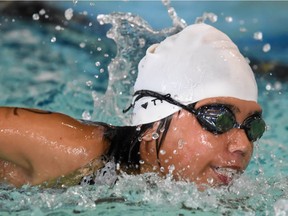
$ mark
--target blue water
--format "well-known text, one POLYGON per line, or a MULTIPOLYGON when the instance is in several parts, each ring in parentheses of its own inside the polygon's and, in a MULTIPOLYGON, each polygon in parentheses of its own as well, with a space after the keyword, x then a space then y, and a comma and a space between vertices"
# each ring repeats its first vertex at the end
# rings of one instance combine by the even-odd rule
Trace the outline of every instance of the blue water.
MULTIPOLYGON (((277 67, 288 65, 287 52, 287 29, 281 26, 287 18, 286 12, 287 2, 267 2, 174 2, 173 4, 179 16, 183 17, 187 23, 193 23, 196 17, 201 15, 206 11, 213 12, 218 16, 218 20, 214 25, 226 31, 236 42, 239 47, 253 62, 253 68, 263 73, 256 73, 259 86, 259 103, 263 106, 264 116, 268 125, 268 131, 256 145, 253 159, 246 173, 229 188, 217 189, 210 189, 205 192, 198 192, 192 183, 174 182, 168 179, 159 179, 156 175, 122 176, 113 188, 106 186, 78 186, 65 189, 42 189, 27 186, 17 189, 4 185, 0 185, 0 215, 155 215, 274 215, 288 215, 287 167, 288 117, 285 113, 288 104, 287 87, 287 75, 281 75, 277 67), (263 40, 253 40, 253 34, 257 31, 263 32, 263 40), (270 52, 263 52, 262 47, 268 43, 272 46, 270 52), (233 16, 233 23, 225 21, 226 16, 233 16), (264 64, 264 60, 269 60, 269 64, 264 64)), ((116 118, 112 116, 124 107, 129 99, 126 97, 136 75, 127 73, 126 69, 130 69, 137 65, 135 61, 143 55, 143 49, 132 47, 139 35, 146 39, 145 46, 162 38, 168 32, 161 29, 172 27, 171 21, 162 2, 91 2, 64 2, 60 5, 62 9, 60 23, 44 23, 45 15, 54 16, 46 7, 45 13, 38 18, 1 15, 0 23, 0 106, 25 106, 62 112, 77 118, 82 118, 120 123, 125 122, 124 116, 116 118), (145 32, 146 24, 143 20, 139 20, 145 28, 116 29, 112 36, 116 37, 116 43, 104 36, 111 25, 100 26, 95 19, 99 13, 109 13, 114 11, 121 12, 129 11, 141 15, 151 26, 153 33, 145 32), (67 21, 63 12, 70 7, 74 12, 73 18, 67 21), (157 14, 157 19, 144 8, 149 8, 152 12, 152 5, 157 14), (111 88, 108 95, 105 89, 112 87, 111 83, 117 85, 116 92, 111 88), (122 39, 116 36, 128 34, 130 40, 122 39), (100 112, 99 106, 107 108, 108 113, 100 112), (110 65, 108 73, 108 65, 113 58, 118 61, 110 65), (116 56, 117 45, 123 50, 116 56), (77 17, 85 17, 84 21, 77 21, 77 17), (57 30, 57 26, 63 27, 63 30, 57 30), (130 78, 128 83, 124 75, 130 78), (137 50, 140 56, 134 55, 137 50)), ((117 14, 109 17, 116 22, 122 19, 123 26, 131 15, 121 16, 117 14)), ((34 14, 40 14, 38 9, 34 14)))

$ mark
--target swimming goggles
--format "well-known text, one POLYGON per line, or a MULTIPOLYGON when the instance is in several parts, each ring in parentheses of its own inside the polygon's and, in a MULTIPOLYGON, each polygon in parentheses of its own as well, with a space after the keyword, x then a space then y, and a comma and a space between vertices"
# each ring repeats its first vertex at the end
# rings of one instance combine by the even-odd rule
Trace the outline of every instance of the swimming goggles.
POLYGON ((262 136, 266 129, 266 125, 264 120, 262 118, 261 113, 256 113, 248 117, 244 120, 242 124, 237 123, 235 115, 228 105, 222 104, 211 104, 205 105, 197 109, 194 108, 197 102, 189 105, 185 105, 173 99, 170 94, 163 95, 149 90, 141 90, 135 92, 134 96, 135 96, 134 102, 125 110, 122 112, 126 112, 134 106, 136 101, 143 97, 151 97, 156 98, 151 100, 155 106, 157 100, 164 101, 180 107, 185 110, 195 115, 200 125, 206 130, 214 134, 222 134, 234 128, 243 129, 245 132, 249 140, 253 142, 257 140, 262 136))

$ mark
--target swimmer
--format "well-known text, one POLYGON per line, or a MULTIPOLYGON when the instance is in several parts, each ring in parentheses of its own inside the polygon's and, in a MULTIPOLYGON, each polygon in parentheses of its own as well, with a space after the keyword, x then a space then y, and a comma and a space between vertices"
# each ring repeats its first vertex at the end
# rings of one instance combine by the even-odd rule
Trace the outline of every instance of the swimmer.
POLYGON ((195 24, 187 27, 179 33, 167 38, 163 41, 148 48, 146 55, 139 63, 138 76, 135 84, 132 103, 124 112, 132 112, 132 124, 128 126, 113 126, 103 123, 76 120, 63 114, 24 108, 0 107, 0 180, 18 187, 25 184, 52 187, 59 185, 66 186, 88 183, 93 184, 108 179, 102 177, 106 174, 111 177, 107 181, 113 184, 116 180, 114 173, 126 172, 130 174, 139 174, 149 172, 155 172, 164 177, 170 174, 176 180, 193 182, 200 187, 216 187, 230 184, 235 176, 240 175, 248 165, 253 152, 253 143, 263 135, 266 126, 262 116, 261 106, 257 102, 257 85, 252 70, 233 42, 222 32, 206 24, 195 24))

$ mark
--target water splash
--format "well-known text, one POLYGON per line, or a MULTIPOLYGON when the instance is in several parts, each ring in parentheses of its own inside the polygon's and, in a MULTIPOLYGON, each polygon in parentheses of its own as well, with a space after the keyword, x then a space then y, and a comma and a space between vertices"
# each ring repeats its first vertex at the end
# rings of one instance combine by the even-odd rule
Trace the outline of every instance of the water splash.
MULTIPOLYGON (((222 215, 273 215, 287 212, 287 194, 283 190, 287 185, 283 185, 276 184, 271 181, 266 184, 259 184, 245 175, 236 180, 231 186, 216 189, 210 188, 203 192, 199 192, 194 184, 186 182, 180 181, 175 182, 170 178, 163 179, 155 174, 149 173, 138 175, 128 175, 123 173, 113 187, 107 185, 87 186, 78 186, 65 189, 48 189, 42 190, 36 187, 25 187, 18 189, 1 186, 1 192, 0 196, 9 202, 2 202, 0 213, 5 211, 27 213, 36 212, 46 215, 57 212, 61 215, 68 215, 74 213, 82 213, 86 215, 90 212, 103 212, 109 210, 109 215, 119 215, 123 211, 129 209, 134 215, 138 212, 146 211, 172 215, 190 215, 191 213, 217 215, 221 212, 222 215), (280 195, 284 196, 276 202, 275 201, 280 195)), ((170 166, 171 172, 175 169, 170 166)))
MULTIPOLYGON (((137 67, 140 60, 145 54, 147 48, 154 43, 158 43, 168 36, 172 35, 180 31, 187 26, 185 20, 179 17, 174 9, 171 5, 169 0, 162 0, 163 5, 166 7, 168 14, 172 21, 172 27, 158 31, 153 29, 148 23, 139 16, 128 13, 114 13, 107 15, 98 15, 97 20, 101 25, 108 24, 112 25, 111 29, 107 32, 107 37, 113 40, 116 44, 117 48, 117 52, 116 56, 108 66, 109 74, 109 80, 107 89, 105 94, 94 96, 94 102, 95 112, 92 118, 98 120, 107 122, 115 125, 130 124, 130 122, 128 114, 123 115, 122 110, 126 108, 131 101, 132 90, 137 74, 137 67), (100 106, 103 109, 99 109, 100 106)), ((201 23, 207 20, 213 22, 217 22, 217 16, 213 13, 206 13, 196 19, 196 23, 201 23)))
POLYGON ((215 14, 211 12, 207 13, 206 11, 201 17, 197 17, 195 23, 203 23, 207 20, 208 20, 213 23, 217 22, 218 18, 219 17, 215 14))
POLYGON ((137 67, 140 60, 145 54, 147 48, 154 43, 158 43, 168 36, 176 33, 182 30, 186 26, 185 22, 176 15, 175 10, 173 13, 173 8, 167 3, 166 7, 170 10, 169 14, 173 21, 173 26, 159 31, 154 30, 148 23, 139 16, 128 13, 114 13, 107 15, 99 15, 97 19, 101 25, 110 24, 112 25, 111 29, 107 32, 107 37, 113 39, 117 46, 117 55, 108 66, 109 74, 109 83, 105 95, 98 95, 94 103, 95 108, 104 107, 101 110, 97 109, 93 117, 112 124, 129 124, 129 116, 123 114, 122 110, 127 107, 131 100, 132 90, 137 74, 137 67))
POLYGON ((66 9, 64 15, 66 19, 67 21, 68 19, 68 21, 72 19, 73 15, 73 11, 74 12, 72 8, 68 8, 70 9, 66 9))
POLYGON ((184 28, 187 26, 186 21, 178 16, 175 10, 171 5, 171 1, 169 0, 162 0, 163 5, 166 6, 167 11, 169 16, 170 16, 171 20, 172 20, 173 26, 178 26, 183 29, 184 28))

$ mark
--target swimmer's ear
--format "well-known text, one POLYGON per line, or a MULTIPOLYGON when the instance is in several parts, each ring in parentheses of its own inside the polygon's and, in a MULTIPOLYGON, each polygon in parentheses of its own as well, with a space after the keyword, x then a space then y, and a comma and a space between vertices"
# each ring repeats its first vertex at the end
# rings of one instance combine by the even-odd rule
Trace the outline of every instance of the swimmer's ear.
POLYGON ((154 123, 152 128, 150 128, 143 134, 142 139, 143 140, 147 142, 149 142, 153 140, 153 138, 152 138, 154 133, 156 133, 157 129, 159 126, 160 122, 158 121, 154 123))

